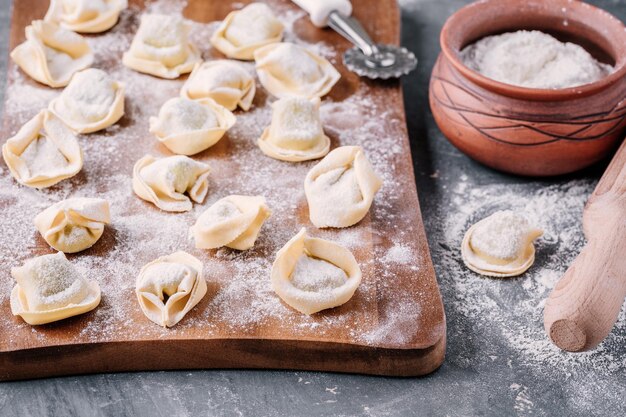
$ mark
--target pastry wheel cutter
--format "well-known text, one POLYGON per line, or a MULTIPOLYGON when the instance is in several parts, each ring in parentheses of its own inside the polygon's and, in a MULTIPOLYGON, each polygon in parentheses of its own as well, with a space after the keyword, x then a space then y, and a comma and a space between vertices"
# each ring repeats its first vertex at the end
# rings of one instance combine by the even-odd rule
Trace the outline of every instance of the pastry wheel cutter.
POLYGON ((414 54, 405 48, 391 45, 376 44, 357 20, 351 16, 352 12, 352 6, 349 0, 291 0, 308 13, 313 24, 318 27, 330 27, 356 46, 346 51, 343 58, 346 67, 359 75, 374 79, 381 79, 398 78, 409 73, 417 67, 417 59, 414 54))

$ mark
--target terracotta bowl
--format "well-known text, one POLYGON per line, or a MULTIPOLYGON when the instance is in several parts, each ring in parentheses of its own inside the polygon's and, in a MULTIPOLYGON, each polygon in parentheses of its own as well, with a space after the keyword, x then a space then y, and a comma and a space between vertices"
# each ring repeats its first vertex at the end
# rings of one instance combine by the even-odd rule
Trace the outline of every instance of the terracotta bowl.
POLYGON ((623 137, 626 126, 626 28, 622 22, 605 11, 582 2, 567 0, 484 0, 466 6, 450 17, 443 27, 440 40, 442 51, 433 70, 430 83, 430 105, 437 124, 448 139, 459 149, 471 157, 493 168, 512 173, 531 176, 546 176, 564 174, 584 168, 606 157, 623 137), (539 30, 550 34, 562 41, 574 42, 582 46, 598 60, 615 66, 615 71, 604 79, 583 86, 558 90, 536 89, 513 86, 492 80, 466 67, 461 61, 460 52, 464 47, 486 36, 520 29, 539 30))

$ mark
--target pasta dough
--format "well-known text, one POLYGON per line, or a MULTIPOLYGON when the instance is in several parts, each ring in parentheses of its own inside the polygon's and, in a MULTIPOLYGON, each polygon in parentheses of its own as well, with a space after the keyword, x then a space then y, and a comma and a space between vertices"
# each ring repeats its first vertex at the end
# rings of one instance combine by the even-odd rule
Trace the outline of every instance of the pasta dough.
POLYGON ((2 155, 13 177, 21 184, 35 188, 46 188, 75 175, 83 168, 83 155, 76 137, 72 133, 59 119, 47 110, 43 110, 21 128, 15 136, 7 140, 2 149, 2 155))
POLYGON ((497 212, 473 225, 466 233, 461 248, 463 260, 467 267, 480 274, 495 277, 510 277, 519 275, 526 271, 534 263, 535 255, 534 240, 543 234, 542 230, 532 228, 525 218, 509 210, 497 212))
POLYGON ((208 98, 200 101, 195 101, 184 98, 172 98, 161 107, 158 117, 150 117, 150 132, 156 135, 159 141, 176 154, 192 155, 205 150, 217 143, 223 136, 236 122, 236 118, 230 111, 208 98))
POLYGON ((252 248, 258 236, 261 227, 267 218, 272 214, 263 197, 257 196, 249 196, 231 195, 216 202, 200 216, 191 230, 195 240, 196 248, 209 249, 215 249, 225 246, 233 249, 244 250, 252 248))
POLYGON ((103 71, 98 69, 86 69, 75 74, 69 84, 63 91, 60 96, 52 101, 49 106, 49 110, 53 113, 75 132, 80 133, 90 133, 104 129, 116 123, 124 114, 124 85, 113 80, 103 71))
POLYGON ((64 87, 69 83, 72 76, 76 72, 89 67, 93 62, 94 56, 86 40, 81 36, 66 29, 61 28, 57 24, 40 20, 35 20, 25 29, 26 41, 16 47, 11 53, 11 58, 24 72, 37 81, 52 87, 64 87))
POLYGON ((54 254, 41 256, 27 260, 23 266, 12 268, 11 273, 17 282, 11 293, 10 304, 13 315, 20 316, 27 324, 36 325, 49 323, 85 313, 97 307, 102 296, 98 282, 85 279, 73 265, 68 261, 62 252, 54 254))
POLYGON ((302 47, 291 43, 277 43, 263 47, 255 52, 256 69, 261 84, 273 95, 279 98, 291 96, 299 96, 308 98, 321 97, 328 93, 340 78, 340 74, 329 61, 302 47))
POLYGON ((260 148, 267 155, 276 159, 293 162, 321 158, 329 152, 330 146, 330 140, 324 133, 321 122, 319 109, 320 105, 320 99, 316 97, 311 100, 299 97, 287 97, 273 103, 273 114, 271 126, 266 128, 258 142, 260 148))
POLYGON ((123 64, 136 71, 153 75, 161 78, 172 79, 178 78, 182 74, 191 72, 196 63, 201 61, 201 55, 197 48, 188 41, 189 24, 183 21, 182 17, 153 14, 146 14, 141 17, 141 23, 128 51, 123 56, 123 64))
POLYGON ((136 281, 136 294, 141 308, 146 317, 157 324, 166 327, 171 327, 178 323, 192 308, 200 302, 207 292, 207 284, 203 277, 203 266, 199 260, 186 252, 181 251, 161 257, 149 263, 142 268, 136 281))
POLYGON ((37 229, 48 244, 58 251, 66 253, 75 253, 91 247, 99 240, 103 233, 105 224, 110 223, 109 203, 105 200, 98 198, 71 198, 59 202, 49 207, 35 217, 34 222, 37 229))
POLYGON ((362 148, 358 146, 344 146, 334 150, 310 170, 305 179, 305 192, 309 207, 311 221, 317 228, 334 227, 339 228, 352 226, 362 220, 368 212, 373 201, 375 195, 382 185, 382 181, 374 171, 362 148))
POLYGON ((103 32, 114 26, 117 22, 121 11, 127 7, 127 0, 51 0, 49 8, 43 20, 56 23, 66 29, 82 33, 96 33, 103 32))
POLYGON ((210 171, 209 166, 185 156, 175 156, 157 159, 147 154, 135 164, 133 170, 133 190, 141 198, 156 205, 161 210, 173 212, 184 212, 193 209, 191 200, 200 203, 205 199, 208 191, 208 178, 210 171))
POLYGON ((188 99, 199 100, 209 98, 231 111, 235 110, 238 106, 246 112, 250 109, 256 90, 254 79, 245 68, 235 61, 225 60, 218 60, 197 64, 181 90, 181 96, 188 99))
POLYGON ((304 228, 294 237, 278 252, 272 268, 271 275, 273 289, 285 303, 302 313, 310 315, 325 309, 336 307, 344 304, 351 299, 361 281, 362 274, 360 268, 351 252, 345 248, 331 241, 308 237, 304 228))
POLYGON ((284 26, 274 15, 268 6, 262 3, 253 3, 240 10, 231 12, 224 20, 210 39, 213 46, 229 58, 244 60, 254 60, 254 51, 269 44, 280 42, 283 36, 284 26))

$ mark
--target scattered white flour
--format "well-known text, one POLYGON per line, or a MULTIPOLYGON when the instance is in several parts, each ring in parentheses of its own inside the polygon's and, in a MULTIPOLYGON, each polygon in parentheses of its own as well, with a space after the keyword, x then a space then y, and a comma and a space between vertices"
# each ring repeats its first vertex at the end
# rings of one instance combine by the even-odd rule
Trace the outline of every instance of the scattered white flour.
POLYGON ((461 51, 461 58, 468 67, 494 80, 514 85, 532 88, 559 89, 578 86, 594 82, 608 76, 613 70, 612 66, 599 62, 580 46, 572 43, 562 43, 550 35, 537 31, 520 31, 486 37, 468 46, 461 51))

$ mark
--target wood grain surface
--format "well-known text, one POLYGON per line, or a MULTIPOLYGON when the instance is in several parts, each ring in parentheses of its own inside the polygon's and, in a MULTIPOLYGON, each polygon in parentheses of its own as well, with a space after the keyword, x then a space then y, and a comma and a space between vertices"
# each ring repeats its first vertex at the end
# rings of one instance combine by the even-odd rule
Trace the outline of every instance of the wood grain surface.
MULTIPOLYGON (((0 378, 6 380, 101 372, 167 369, 218 368, 263 368, 317 370, 400 376, 424 375, 436 369, 443 361, 445 350, 445 316, 424 232, 415 185, 400 85, 396 82, 374 82, 362 80, 342 67, 340 56, 350 45, 333 32, 316 29, 305 17, 296 20, 293 30, 297 37, 309 43, 321 42, 333 46, 335 64, 343 76, 326 99, 340 104, 357 93, 367 96, 376 107, 386 111, 377 120, 399 148, 387 162, 393 183, 402 185, 393 189, 394 198, 385 202, 393 221, 371 213, 353 229, 361 241, 358 249, 353 251, 364 271, 364 284, 347 305, 307 318, 291 311, 284 317, 270 317, 252 326, 237 327, 218 316, 204 320, 210 302, 236 274, 226 257, 215 258, 216 252, 184 248, 205 262, 218 266, 219 271, 206 271, 210 292, 178 326, 166 330, 152 324, 142 314, 131 289, 121 297, 111 297, 104 293, 101 306, 93 312, 49 325, 32 328, 10 314, 8 293, 0 298, 0 322, 0 378), (399 244, 410 251, 414 263, 384 263, 380 256, 399 244), (403 317, 402 307, 407 301, 419 306, 419 314, 403 317), (129 316, 106 315, 119 305, 130 310, 129 316), (364 340, 363 333, 384 335, 364 340), (107 330, 100 332, 93 326, 103 324, 107 330), (312 321, 316 326, 302 327, 312 321), (336 320, 341 326, 331 326, 336 320)), ((133 120, 134 108, 127 105, 127 112, 115 133, 102 132, 101 137, 119 136, 122 141, 125 135, 142 138, 130 146, 119 148, 113 164, 98 166, 102 171, 91 175, 111 175, 122 172, 130 173, 134 162, 146 152, 168 154, 147 132, 146 123, 133 120)), ((354 1, 355 14, 377 41, 397 44, 399 40, 399 12, 395 0, 373 1, 354 1)), ((231 186, 241 168, 232 164, 234 146, 223 139, 219 144, 195 157, 223 168, 214 172, 214 185, 219 192, 221 183, 231 186)), ((28 118, 12 111, 12 85, 24 83, 37 90, 44 88, 21 75, 10 63, 9 67, 4 121, 0 137, 4 143, 28 118)), ((24 40, 24 27, 32 20, 44 15, 48 2, 24 0, 14 3, 10 44, 11 49, 24 40)), ((220 20, 232 9, 235 2, 190 0, 183 15, 200 23, 220 20)), ((21 241, 14 241, 15 251, 2 257, 14 256, 14 261, 2 268, 2 280, 11 281, 9 269, 30 257, 52 252, 38 235, 35 246, 20 247, 21 241)), ((111 253, 119 238, 114 218, 100 242, 85 253, 98 258, 101 265, 116 261, 111 253)), ((283 221, 293 230, 306 225, 312 234, 331 239, 346 231, 318 231, 309 224, 306 201, 301 199, 297 204, 295 217, 283 221)), ((140 240, 132 250, 133 267, 138 271, 145 262, 164 254, 146 253, 140 240)), ((258 294, 245 293, 239 303, 229 305, 231 316, 245 313, 258 294)), ((279 247, 260 245, 248 255, 251 259, 272 259, 279 247)), ((120 66, 121 56, 100 57, 99 67, 111 70, 120 66)), ((79 191, 87 182, 89 176, 82 173, 70 182, 71 191, 79 191)), ((143 210, 157 210, 152 206, 137 200, 128 208, 140 215, 143 210)), ((144 5, 139 1, 132 1, 128 19, 135 20, 144 5)), ((268 160, 266 176, 283 175, 277 163, 268 160)), ((0 207, 6 207, 19 199, 23 188, 17 187, 13 198, 0 200, 0 207)), ((285 0, 272 0, 269 5, 297 9, 285 0)), ((131 97, 133 106, 151 100, 147 90, 145 97, 131 97)), ((267 96, 260 90, 254 106, 266 105, 267 96)), ((342 143, 339 135, 329 132, 334 147, 342 143)), ((269 271, 258 271, 258 280, 266 277, 269 288, 269 271)), ((304 178, 308 165, 302 165, 298 170, 304 178)), ((76 254, 69 259, 79 259, 86 254, 76 254)), ((134 275, 123 278, 134 282, 134 275)))

